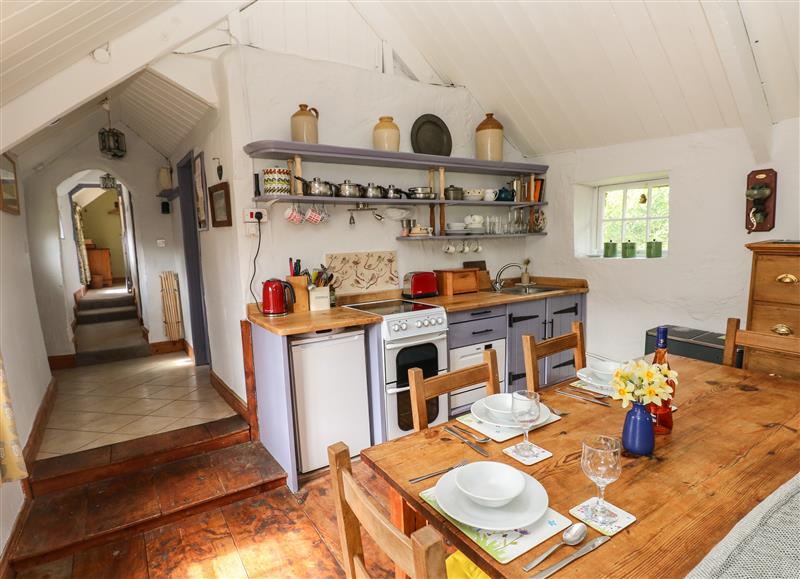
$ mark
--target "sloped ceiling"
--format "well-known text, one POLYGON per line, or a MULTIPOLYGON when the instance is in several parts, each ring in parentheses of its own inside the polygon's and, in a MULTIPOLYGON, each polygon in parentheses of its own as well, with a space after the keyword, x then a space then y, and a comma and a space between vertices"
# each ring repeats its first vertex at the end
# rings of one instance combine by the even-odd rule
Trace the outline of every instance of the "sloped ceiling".
MULTIPOLYGON (((149 69, 146 69, 107 93, 110 99, 112 124, 122 123, 135 132, 166 158, 170 156, 182 139, 186 137, 202 117, 213 109, 210 105, 168 79, 149 69)), ((13 149, 14 153, 24 158, 26 165, 31 166, 47 162, 108 124, 107 116, 100 104, 100 100, 86 104, 65 116, 56 124, 40 131, 13 149)))
POLYGON ((3 0, 0 4, 0 104, 7 103, 58 71, 74 63, 114 38, 131 30, 175 4, 174 0, 65 0, 56 2, 51 0, 3 0))
MULTIPOLYGON (((590 147, 743 125, 701 2, 613 2, 601 1, 516 3, 392 2, 382 4, 439 75, 469 89, 487 111, 493 111, 505 125, 509 137, 526 155, 590 147)), ((798 116, 798 3, 742 2, 744 16, 773 122, 798 116)))

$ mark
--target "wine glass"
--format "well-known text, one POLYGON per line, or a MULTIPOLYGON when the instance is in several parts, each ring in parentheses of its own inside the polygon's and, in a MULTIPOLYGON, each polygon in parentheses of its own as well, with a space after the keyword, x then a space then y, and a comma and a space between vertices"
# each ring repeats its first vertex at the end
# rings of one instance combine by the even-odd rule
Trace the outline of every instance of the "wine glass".
POLYGON ((604 499, 605 488, 618 479, 621 473, 621 442, 619 438, 600 435, 593 435, 584 439, 582 446, 582 454, 581 465, 586 476, 596 484, 598 489, 598 496, 590 512, 590 519, 601 524, 611 524, 618 516, 606 506, 604 499))
POLYGON ((524 388, 512 392, 512 417, 519 426, 524 429, 524 441, 516 445, 516 449, 519 454, 524 457, 530 457, 534 455, 534 445, 528 441, 528 432, 539 418, 540 412, 540 398, 537 392, 524 388))

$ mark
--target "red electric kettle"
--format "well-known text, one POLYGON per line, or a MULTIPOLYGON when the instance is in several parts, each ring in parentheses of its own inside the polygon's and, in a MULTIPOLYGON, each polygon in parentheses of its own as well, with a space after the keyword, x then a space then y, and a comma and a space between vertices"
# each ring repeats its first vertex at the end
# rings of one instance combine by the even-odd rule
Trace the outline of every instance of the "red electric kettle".
POLYGON ((293 287, 288 283, 275 278, 263 282, 262 311, 264 315, 273 317, 284 316, 289 313, 289 306, 295 302, 295 296, 293 287))

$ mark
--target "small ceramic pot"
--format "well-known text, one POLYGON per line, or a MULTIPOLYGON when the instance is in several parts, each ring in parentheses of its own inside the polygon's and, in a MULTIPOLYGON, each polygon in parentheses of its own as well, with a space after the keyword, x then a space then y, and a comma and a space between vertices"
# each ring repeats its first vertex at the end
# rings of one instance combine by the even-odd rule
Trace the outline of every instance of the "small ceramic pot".
POLYGON ((493 117, 493 113, 487 113, 485 119, 476 127, 476 158, 480 160, 502 161, 503 157, 503 125, 493 117))
POLYGON ((400 134, 399 127, 393 121, 393 117, 389 116, 381 116, 378 123, 373 127, 373 147, 375 150, 399 152, 400 134))
POLYGON ((313 107, 309 108, 307 104, 300 104, 298 110, 291 116, 291 133, 293 141, 318 144, 318 126, 319 112, 313 107))
POLYGON ((622 434, 622 444, 625 450, 631 454, 647 456, 653 453, 655 442, 655 438, 651 414, 643 404, 635 403, 626 416, 622 434))
POLYGON ((263 191, 263 195, 289 195, 291 192, 291 172, 285 168, 276 167, 263 169, 263 182, 264 186, 263 191))

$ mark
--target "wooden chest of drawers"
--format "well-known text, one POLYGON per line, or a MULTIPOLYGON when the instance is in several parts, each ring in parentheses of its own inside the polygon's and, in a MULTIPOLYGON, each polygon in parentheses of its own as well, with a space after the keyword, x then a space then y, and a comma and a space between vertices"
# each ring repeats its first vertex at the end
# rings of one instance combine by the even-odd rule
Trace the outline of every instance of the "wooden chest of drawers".
MULTIPOLYGON (((779 243, 771 241, 748 244, 747 246, 753 253, 749 300, 748 305, 747 329, 772 334, 800 337, 800 243, 779 243)), ((753 350, 745 352, 744 367, 755 370, 778 374, 784 377, 800 378, 800 358, 753 350)))

